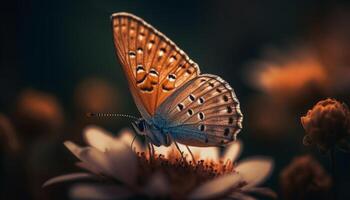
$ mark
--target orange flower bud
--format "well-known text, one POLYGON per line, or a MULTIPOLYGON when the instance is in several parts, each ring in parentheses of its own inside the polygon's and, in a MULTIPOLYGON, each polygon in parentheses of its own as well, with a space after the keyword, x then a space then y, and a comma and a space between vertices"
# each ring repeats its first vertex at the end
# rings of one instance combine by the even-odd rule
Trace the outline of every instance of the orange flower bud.
POLYGON ((326 152, 331 148, 336 145, 343 150, 349 150, 350 148, 348 141, 350 137, 350 112, 346 104, 340 102, 334 99, 329 98, 318 102, 305 116, 301 117, 301 122, 306 132, 304 139, 304 145, 316 144, 322 152, 326 152))

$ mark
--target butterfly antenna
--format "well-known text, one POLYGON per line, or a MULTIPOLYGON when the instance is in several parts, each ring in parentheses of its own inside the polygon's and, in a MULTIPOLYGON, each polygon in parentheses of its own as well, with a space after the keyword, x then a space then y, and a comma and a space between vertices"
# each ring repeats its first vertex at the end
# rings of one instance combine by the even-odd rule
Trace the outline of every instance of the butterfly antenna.
POLYGON ((89 117, 123 117, 132 119, 136 120, 140 119, 136 117, 131 115, 126 114, 112 113, 87 113, 86 116, 89 117))

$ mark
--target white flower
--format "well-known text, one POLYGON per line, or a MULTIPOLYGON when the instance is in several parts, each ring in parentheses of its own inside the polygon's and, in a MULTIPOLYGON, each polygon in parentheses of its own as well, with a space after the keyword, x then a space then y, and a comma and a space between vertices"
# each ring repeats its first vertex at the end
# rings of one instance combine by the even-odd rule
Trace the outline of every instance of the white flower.
POLYGON ((95 182, 77 183, 70 188, 70 197, 74 199, 124 199, 137 195, 151 198, 156 197, 163 197, 173 199, 211 199, 216 198, 245 199, 256 199, 249 194, 257 194, 275 197, 274 192, 267 188, 255 187, 264 181, 272 171, 273 163, 270 158, 257 157, 244 160, 235 165, 235 161, 241 151, 241 142, 236 142, 228 146, 223 156, 219 156, 219 149, 213 147, 207 148, 189 147, 198 161, 192 162, 186 147, 180 144, 180 148, 184 153, 186 159, 183 160, 175 147, 155 147, 155 157, 150 157, 147 152, 137 140, 133 144, 133 150, 131 146, 133 135, 132 131, 125 130, 117 137, 95 126, 87 127, 83 134, 88 147, 81 147, 70 141, 64 143, 67 148, 81 161, 76 164, 89 172, 68 174, 52 178, 44 183, 44 187, 63 181, 72 181, 95 180, 95 182))

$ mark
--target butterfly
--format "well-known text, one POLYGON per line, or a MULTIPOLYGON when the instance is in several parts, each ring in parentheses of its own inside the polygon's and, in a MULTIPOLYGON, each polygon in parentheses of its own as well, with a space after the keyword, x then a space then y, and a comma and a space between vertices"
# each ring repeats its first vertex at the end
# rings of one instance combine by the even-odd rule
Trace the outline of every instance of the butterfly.
POLYGON ((142 117, 132 123, 137 133, 148 137, 153 145, 160 146, 169 146, 174 141, 186 145, 202 147, 211 146, 221 146, 235 140, 236 136, 242 128, 243 115, 240 110, 240 104, 232 88, 222 79, 218 76, 209 74, 201 74, 198 65, 189 58, 185 52, 163 34, 142 19, 132 14, 122 12, 111 15, 114 44, 116 51, 129 85, 132 96, 142 117))

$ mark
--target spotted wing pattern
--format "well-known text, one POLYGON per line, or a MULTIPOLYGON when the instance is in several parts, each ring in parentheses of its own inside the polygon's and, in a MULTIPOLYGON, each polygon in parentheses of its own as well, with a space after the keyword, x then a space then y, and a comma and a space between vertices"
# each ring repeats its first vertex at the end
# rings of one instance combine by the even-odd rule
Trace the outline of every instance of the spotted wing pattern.
POLYGON ((187 83, 166 100, 157 111, 156 116, 161 116, 167 123, 168 130, 173 138, 177 141, 181 143, 193 146, 216 146, 225 144, 233 141, 238 133, 242 128, 242 122, 243 116, 240 110, 239 102, 232 88, 224 80, 217 76, 207 74, 209 75, 201 75, 193 79, 187 83))
POLYGON ((114 42, 116 53, 120 60, 129 83, 130 89, 136 103, 143 117, 149 120, 154 114, 157 107, 178 88, 199 74, 199 68, 191 59, 168 38, 143 20, 129 13, 117 13, 112 15, 112 19, 114 42))

